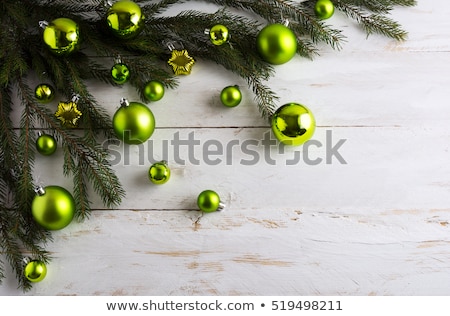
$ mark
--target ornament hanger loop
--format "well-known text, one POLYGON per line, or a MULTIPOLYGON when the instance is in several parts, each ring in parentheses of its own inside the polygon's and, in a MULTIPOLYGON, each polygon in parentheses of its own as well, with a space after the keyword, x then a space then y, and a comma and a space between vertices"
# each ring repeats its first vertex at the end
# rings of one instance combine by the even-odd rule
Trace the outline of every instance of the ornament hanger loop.
POLYGON ((180 42, 176 42, 171 40, 165 40, 164 42, 163 40, 163 45, 167 47, 171 52, 174 50, 180 50, 184 49, 184 45, 180 42))
POLYGON ((80 99, 80 95, 78 94, 74 94, 72 97, 71 101, 74 103, 78 103, 79 99, 80 99))
POLYGON ((129 102, 126 98, 121 98, 120 100, 120 104, 122 107, 126 107, 129 106, 130 103, 129 102))
POLYGON ((40 28, 45 29, 49 24, 49 22, 44 20, 40 21, 39 22, 39 26, 40 28))
POLYGON ((37 186, 34 190, 37 195, 41 196, 45 194, 45 191, 43 187, 41 186, 37 186))

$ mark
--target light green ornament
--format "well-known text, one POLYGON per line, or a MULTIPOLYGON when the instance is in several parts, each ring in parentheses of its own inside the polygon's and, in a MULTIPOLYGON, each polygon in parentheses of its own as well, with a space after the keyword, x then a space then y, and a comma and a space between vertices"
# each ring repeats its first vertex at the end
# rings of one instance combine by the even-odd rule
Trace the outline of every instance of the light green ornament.
POLYGON ((165 91, 164 85, 160 82, 156 80, 151 80, 153 81, 149 81, 145 86, 143 92, 145 97, 148 101, 158 101, 163 98, 165 91))
POLYGON ((122 84, 126 83, 129 79, 130 77, 130 71, 127 65, 123 63, 116 63, 111 69, 111 76, 114 82, 118 84, 122 84))
POLYGON ((39 133, 39 135, 36 141, 36 148, 39 153, 46 156, 52 155, 56 150, 57 148, 57 143, 54 137, 50 135, 39 133))
POLYGON ((47 273, 47 268, 44 262, 37 260, 31 260, 31 261, 27 263, 24 269, 24 274, 25 276, 29 281, 34 283, 42 281, 45 277, 47 273))
POLYGON ((167 182, 170 178, 171 173, 170 169, 165 161, 161 161, 161 162, 154 163, 149 169, 149 178, 152 183, 157 184, 163 184, 167 182))
POLYGON ((225 208, 225 204, 221 202, 219 195, 214 191, 210 190, 205 190, 200 193, 197 199, 197 204, 201 211, 206 212, 208 213, 217 211, 221 211, 225 208))
POLYGON ((121 39, 131 39, 135 37, 142 31, 144 24, 144 15, 143 15, 140 7, 135 2, 127 0, 123 0, 116 2, 111 6, 107 12, 106 19, 107 24, 112 33, 117 37, 121 39))
POLYGON ((55 95, 55 90, 52 86, 48 84, 43 83, 38 85, 37 85, 35 89, 35 98, 41 103, 45 104, 50 102, 54 99, 55 95))
POLYGON ((209 31, 210 39, 213 44, 217 46, 223 45, 224 44, 229 41, 230 37, 229 31, 227 27, 223 25, 219 24, 217 24, 212 27, 209 31))
POLYGON ((304 143, 310 139, 314 133, 315 129, 315 119, 311 111, 303 105, 296 103, 288 103, 276 110, 271 119, 271 125, 274 134, 279 141, 287 145, 298 146, 304 143))
POLYGON ((116 112, 113 118, 113 128, 115 133, 118 138, 128 144, 140 144, 148 140, 153 133, 155 128, 155 119, 151 110, 144 104, 137 102, 129 102, 125 99, 121 99, 121 107, 116 112))
POLYGON ((66 18, 58 18, 49 23, 44 21, 40 22, 41 25, 44 29, 43 35, 43 39, 45 43, 52 53, 59 56, 66 56, 78 50, 80 38, 79 33, 79 29, 77 23, 70 19, 66 18))
POLYGON ((257 37, 257 49, 262 58, 267 62, 271 64, 278 65, 286 63, 294 57, 297 51, 297 40, 293 31, 284 25, 280 24, 272 24, 263 28, 259 33, 257 37))
POLYGON ((70 224, 74 216, 75 210, 75 202, 72 196, 65 188, 58 186, 47 186, 46 188, 37 188, 37 194, 33 199, 31 207, 32 215, 36 222, 44 228, 50 230, 59 230, 70 224))
POLYGON ((334 13, 335 8, 333 3, 329 0, 318 0, 315 5, 314 9, 316 16, 320 19, 327 19, 331 17, 334 13))
POLYGON ((238 86, 228 86, 223 89, 220 96, 222 104, 228 107, 234 107, 240 104, 240 103, 242 99, 242 94, 238 86))

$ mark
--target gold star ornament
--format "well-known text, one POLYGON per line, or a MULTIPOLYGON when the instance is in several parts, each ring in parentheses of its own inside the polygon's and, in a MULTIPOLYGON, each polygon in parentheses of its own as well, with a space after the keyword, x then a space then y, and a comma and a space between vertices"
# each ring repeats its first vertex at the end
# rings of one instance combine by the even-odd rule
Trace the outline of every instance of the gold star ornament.
POLYGON ((57 110, 55 114, 56 118, 60 120, 62 125, 65 127, 73 128, 77 126, 78 122, 78 121, 82 115, 82 111, 81 113, 77 108, 77 104, 73 101, 68 101, 70 102, 59 102, 57 110))
POLYGON ((168 64, 172 67, 175 75, 187 75, 191 73, 191 70, 194 64, 195 64, 195 60, 191 57, 187 51, 188 50, 182 49, 184 50, 172 50, 172 55, 170 59, 168 60, 168 64))

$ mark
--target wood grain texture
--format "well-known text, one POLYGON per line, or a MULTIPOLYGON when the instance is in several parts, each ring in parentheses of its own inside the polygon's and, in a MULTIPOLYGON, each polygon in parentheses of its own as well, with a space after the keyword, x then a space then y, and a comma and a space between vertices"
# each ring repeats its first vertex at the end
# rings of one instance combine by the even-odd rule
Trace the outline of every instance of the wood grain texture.
MULTIPOLYGON (((367 38, 352 23, 337 14, 329 21, 350 37, 341 52, 324 47, 320 56, 313 61, 298 58, 277 68, 277 74, 268 84, 280 95, 280 104, 295 101, 307 105, 315 114, 318 126, 313 141, 323 146, 288 148, 261 144, 270 127, 260 116, 245 83, 216 65, 199 60, 191 75, 181 78, 179 88, 167 92, 163 100, 149 105, 156 117, 157 127, 151 142, 141 147, 114 147, 114 167, 127 192, 127 197, 118 209, 106 210, 93 194, 93 204, 96 209, 88 220, 70 226, 53 234, 54 240, 46 246, 53 256, 47 278, 24 295, 450 295, 450 139, 449 76, 450 70, 449 3, 443 0, 419 1, 417 8, 398 8, 392 14, 410 33, 408 41, 399 43, 377 36, 367 38), (179 154, 185 163, 177 163, 171 145, 167 154, 173 173, 170 181, 162 186, 152 186, 145 176, 152 160, 164 159, 164 144, 178 137, 186 139, 192 134, 200 143, 192 152, 181 146, 179 154), (204 189, 215 189, 227 204, 225 212, 205 214, 196 211, 196 197, 204 189), (238 108, 225 108, 219 104, 218 95, 223 86, 236 83, 243 87, 244 101, 238 108), (206 164, 203 145, 209 141, 218 141, 223 147, 223 153, 207 157, 220 162, 216 165, 206 164), (250 149, 260 159, 253 166, 244 165, 255 157, 233 143, 242 144, 250 139, 258 143, 250 149), (340 140, 344 141, 339 150, 345 164, 334 157, 327 163, 329 148, 340 140), (317 166, 306 163, 305 158, 322 160, 317 166), (200 162, 189 161, 189 153, 200 162), (298 156, 299 162, 291 163, 298 156)), ((71 189, 71 179, 64 178, 59 170, 63 156, 59 153, 51 157, 37 157, 35 176, 45 183, 62 185, 71 189)), ((91 82, 91 91, 112 115, 117 108, 119 98, 137 99, 137 93, 127 85, 120 89, 91 82)), ((0 295, 22 295, 11 271, 0 287, 0 295)))

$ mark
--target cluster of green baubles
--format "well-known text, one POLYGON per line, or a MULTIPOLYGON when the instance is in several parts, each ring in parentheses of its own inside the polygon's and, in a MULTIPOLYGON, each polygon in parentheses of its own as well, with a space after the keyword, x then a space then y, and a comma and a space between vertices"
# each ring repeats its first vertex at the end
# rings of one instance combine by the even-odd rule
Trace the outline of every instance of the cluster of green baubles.
MULTIPOLYGON (((61 186, 48 186, 38 189, 32 204, 32 216, 39 225, 48 230, 60 230, 70 224, 74 216, 76 206, 73 196, 61 186)), ((298 103, 289 103, 280 107, 271 117, 271 124, 274 135, 284 144, 297 146, 303 144, 312 137, 315 129, 315 119, 308 108, 298 103)), ((155 119, 151 110, 145 105, 139 102, 129 102, 123 99, 113 118, 113 126, 116 136, 128 144, 140 144, 149 139, 155 130, 155 119)), ((262 58, 267 62, 275 65, 284 64, 293 58, 297 51, 297 40, 295 35, 287 26, 280 24, 270 24, 262 29, 257 37, 257 49, 262 58)), ((107 25, 114 35, 123 39, 133 38, 142 30, 144 17, 138 5, 130 0, 121 0, 111 5, 106 17, 107 25)), ((75 22, 66 18, 59 18, 44 26, 43 40, 55 55, 65 56, 77 50, 79 46, 79 29, 75 22)), ((198 195, 197 204, 200 210, 206 212, 213 212, 222 210, 224 206, 216 192, 211 190, 205 190, 198 195)), ((165 161, 154 163, 148 170, 148 177, 153 184, 165 184, 170 178, 170 169, 165 161)), ((24 272, 26 278, 32 282, 39 282, 45 277, 47 270, 44 261, 32 260, 25 265, 24 272)), ((241 103, 242 94, 238 86, 227 86, 220 93, 221 103, 227 107, 235 107, 241 103)), ((36 141, 36 147, 39 153, 47 156, 53 154, 57 148, 57 142, 53 136, 40 133, 36 141)), ((148 101, 159 101, 164 95, 164 84, 153 79, 144 86, 144 95, 148 101)), ((219 24, 208 30, 211 42, 217 46, 227 43, 230 38, 229 30, 224 26, 219 24)), ((118 85, 129 81, 130 73, 127 65, 119 61, 111 69, 112 78, 118 85)), ((53 101, 55 91, 49 84, 41 84, 36 87, 35 96, 42 104, 53 101)), ((334 11, 334 6, 330 0, 318 0, 315 7, 316 15, 322 19, 330 18, 334 11)))

